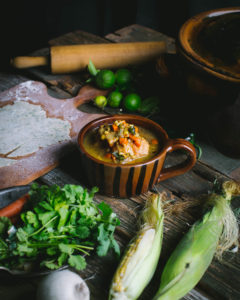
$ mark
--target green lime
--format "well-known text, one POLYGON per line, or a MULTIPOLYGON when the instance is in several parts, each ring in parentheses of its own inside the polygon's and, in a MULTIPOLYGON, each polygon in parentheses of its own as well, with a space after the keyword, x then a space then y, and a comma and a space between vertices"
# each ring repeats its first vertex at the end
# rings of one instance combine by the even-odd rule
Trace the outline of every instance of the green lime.
POLYGON ((124 103, 123 101, 124 108, 130 111, 135 111, 140 107, 141 103, 141 98, 138 94, 134 93, 130 93, 132 94, 128 94, 124 99, 124 103))
POLYGON ((107 98, 105 96, 99 95, 100 96, 96 96, 94 100, 95 105, 101 108, 105 107, 107 103, 107 98))
POLYGON ((120 85, 125 85, 131 82, 132 78, 132 76, 131 72, 127 69, 119 69, 115 74, 116 78, 116 82, 120 85))
POLYGON ((115 74, 110 70, 101 70, 101 71, 97 73, 96 78, 96 85, 101 89, 107 89, 113 86, 115 82, 115 74))
POLYGON ((120 106, 121 101, 123 97, 122 93, 117 91, 114 91, 110 93, 108 99, 108 104, 110 107, 117 108, 120 106))

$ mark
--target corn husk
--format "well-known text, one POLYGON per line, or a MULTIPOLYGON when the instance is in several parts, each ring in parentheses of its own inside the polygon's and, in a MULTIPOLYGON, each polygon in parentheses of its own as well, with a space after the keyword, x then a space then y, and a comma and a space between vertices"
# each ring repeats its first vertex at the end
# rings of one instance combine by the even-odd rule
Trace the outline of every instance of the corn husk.
POLYGON ((130 243, 113 278, 108 299, 123 300, 137 299, 151 279, 157 266, 161 250, 163 233, 163 221, 164 215, 161 206, 161 195, 157 194, 152 194, 150 198, 146 202, 146 206, 142 213, 141 220, 141 227, 134 239, 130 243))
POLYGON ((238 224, 236 218, 233 213, 230 206, 230 201, 233 196, 240 194, 240 188, 235 182, 225 182, 223 185, 224 194, 211 194, 208 198, 207 204, 211 206, 211 209, 203 216, 202 220, 197 221, 179 243, 167 262, 162 274, 160 287, 153 300, 171 300, 180 299, 190 291, 199 281, 209 266, 215 254, 221 260, 222 253, 231 247, 238 244, 238 224))

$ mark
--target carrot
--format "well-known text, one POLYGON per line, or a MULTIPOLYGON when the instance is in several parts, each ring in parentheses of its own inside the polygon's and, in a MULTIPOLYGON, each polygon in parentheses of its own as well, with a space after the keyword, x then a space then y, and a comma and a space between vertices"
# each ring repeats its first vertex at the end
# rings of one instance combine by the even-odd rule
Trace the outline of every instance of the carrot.
POLYGON ((134 141, 134 139, 137 137, 132 134, 129 134, 129 138, 134 141))
POLYGON ((11 218, 17 216, 21 211, 23 207, 27 201, 30 197, 30 195, 28 194, 26 194, 24 195, 12 203, 5 207, 1 209, 0 210, 0 217, 4 216, 7 217, 11 218))
POLYGON ((152 139, 151 143, 154 145, 157 145, 158 144, 158 140, 156 139, 152 139))
POLYGON ((135 131, 137 134, 138 130, 138 127, 137 126, 133 126, 135 127, 135 131))
POLYGON ((119 137, 119 143, 122 145, 129 143, 128 142, 127 138, 121 137, 119 137))
POLYGON ((118 131, 118 126, 114 124, 112 124, 112 127, 115 133, 116 132, 118 131))
POLYGON ((142 146, 141 145, 141 141, 139 137, 138 137, 134 140, 134 144, 138 147, 142 146))
POLYGON ((107 153, 106 152, 105 157, 110 159, 112 156, 112 154, 111 153, 107 153))
POLYGON ((130 138, 134 143, 137 147, 140 147, 141 143, 141 141, 140 137, 137 137, 131 134, 129 136, 130 138))

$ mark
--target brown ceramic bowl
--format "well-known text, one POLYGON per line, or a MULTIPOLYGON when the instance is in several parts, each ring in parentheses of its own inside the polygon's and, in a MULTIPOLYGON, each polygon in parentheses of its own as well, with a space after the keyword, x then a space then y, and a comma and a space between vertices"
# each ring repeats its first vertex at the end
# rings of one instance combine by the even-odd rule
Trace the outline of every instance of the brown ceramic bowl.
POLYGON ((240 54, 239 45, 240 7, 233 7, 229 8, 225 8, 208 11, 199 14, 186 21, 182 26, 179 32, 178 41, 179 45, 178 49, 183 57, 197 68, 213 76, 229 82, 240 83, 240 54))
POLYGON ((127 114, 125 115, 119 115, 102 117, 87 124, 80 132, 78 136, 78 144, 81 154, 81 160, 88 182, 90 186, 98 186, 100 193, 105 195, 123 198, 144 193, 153 187, 153 185, 161 181, 184 173, 192 168, 196 161, 196 154, 194 146, 189 142, 183 139, 170 139, 165 131, 161 126, 149 119, 140 116, 127 114), (86 133, 93 129, 98 127, 103 124, 111 124, 116 120, 125 120, 130 123, 143 127, 155 133, 158 137, 161 147, 160 151, 156 155, 156 156, 146 162, 134 164, 122 164, 108 163, 95 158, 88 153, 84 147, 83 143, 86 133), (183 162, 175 166, 164 168, 163 166, 167 153, 180 149, 184 149, 188 154, 188 158, 183 162))
POLYGON ((223 107, 234 102, 240 88, 240 62, 231 51, 239 50, 239 37, 240 7, 234 7, 232 8, 217 9, 201 13, 189 19, 181 26, 176 43, 176 55, 165 55, 157 61, 157 70, 161 77, 166 76, 173 78, 176 85, 176 89, 182 89, 192 97, 194 97, 195 102, 201 102, 201 108, 207 106, 207 111, 213 111, 219 106, 223 107))
MULTIPOLYGON (((176 91, 180 90, 185 92, 187 97, 190 97, 196 102, 202 103, 199 107, 203 108, 202 113, 215 111, 218 107, 224 107, 234 102, 240 89, 240 61, 239 57, 240 45, 239 47, 240 39, 239 31, 240 23, 240 7, 230 7, 203 12, 188 19, 180 28, 176 42, 176 55, 165 54, 157 60, 156 69, 161 77, 167 77, 173 80, 173 84, 176 85, 176 91)), ((176 98, 180 94, 176 92, 176 98)), ((190 99, 188 104, 192 105, 190 99)))

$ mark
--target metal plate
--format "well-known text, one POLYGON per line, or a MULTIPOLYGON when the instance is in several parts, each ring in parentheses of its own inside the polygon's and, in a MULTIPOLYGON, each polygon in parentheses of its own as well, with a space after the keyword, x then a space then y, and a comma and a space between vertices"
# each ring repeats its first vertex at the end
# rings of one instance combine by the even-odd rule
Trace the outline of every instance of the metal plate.
POLYGON ((20 186, 8 188, 6 189, 0 190, 0 209, 12 203, 25 194, 30 190, 30 185, 23 185, 25 186, 20 186))

